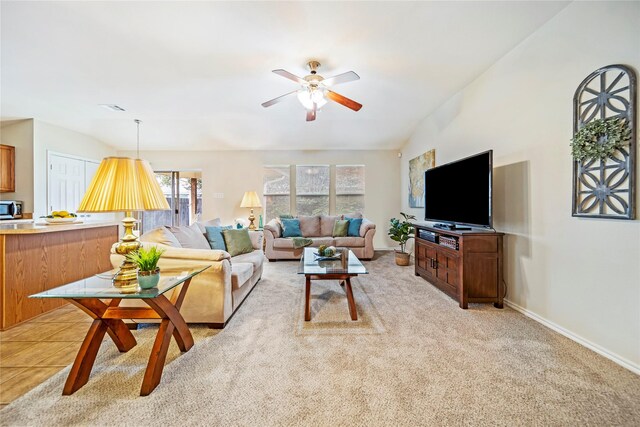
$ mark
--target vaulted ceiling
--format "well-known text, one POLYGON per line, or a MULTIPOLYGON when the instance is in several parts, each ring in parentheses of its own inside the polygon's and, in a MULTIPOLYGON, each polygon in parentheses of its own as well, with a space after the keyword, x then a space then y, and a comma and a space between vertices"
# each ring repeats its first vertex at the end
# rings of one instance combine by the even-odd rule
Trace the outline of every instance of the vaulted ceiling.
POLYGON ((93 136, 117 148, 132 149, 135 144, 135 118, 142 119, 142 149, 220 150, 231 149, 390 149, 401 146, 418 122, 561 10, 568 2, 102 2, 1 2, 1 119, 34 118, 93 136), (300 76, 308 74, 304 64, 312 58, 323 63, 319 73, 327 77, 353 69, 362 79, 334 87, 336 91, 365 105, 358 113, 331 102, 321 110, 316 122, 305 122, 305 110, 295 98, 266 109, 260 103, 298 88, 295 83, 270 72, 280 67, 300 76), (98 104, 116 104, 125 108, 125 112, 108 111, 98 104))

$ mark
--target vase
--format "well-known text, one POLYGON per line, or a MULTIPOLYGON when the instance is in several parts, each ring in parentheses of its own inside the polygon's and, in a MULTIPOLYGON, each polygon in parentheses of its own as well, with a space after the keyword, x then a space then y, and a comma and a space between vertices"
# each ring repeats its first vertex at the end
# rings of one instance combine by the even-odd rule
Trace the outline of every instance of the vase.
POLYGON ((160 276, 160 268, 156 268, 155 270, 151 271, 144 271, 138 270, 138 283, 141 289, 150 289, 155 287, 158 285, 160 276))

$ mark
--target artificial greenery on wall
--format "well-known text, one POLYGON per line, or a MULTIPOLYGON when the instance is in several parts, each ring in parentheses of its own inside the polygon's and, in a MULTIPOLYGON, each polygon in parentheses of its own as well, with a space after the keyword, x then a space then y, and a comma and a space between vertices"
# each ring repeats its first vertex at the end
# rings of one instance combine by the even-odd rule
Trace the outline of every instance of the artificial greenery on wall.
POLYGON ((629 126, 627 120, 617 117, 592 120, 581 128, 573 137, 571 144, 573 158, 577 160, 590 159, 605 159, 613 154, 619 149, 628 145, 631 138, 631 131, 629 126))

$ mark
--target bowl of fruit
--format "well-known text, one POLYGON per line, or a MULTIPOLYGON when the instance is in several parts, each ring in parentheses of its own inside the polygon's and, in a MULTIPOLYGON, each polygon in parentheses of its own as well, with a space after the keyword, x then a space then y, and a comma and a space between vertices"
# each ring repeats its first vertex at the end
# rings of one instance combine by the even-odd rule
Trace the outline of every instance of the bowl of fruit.
POLYGON ((73 223, 78 219, 76 214, 65 211, 53 211, 51 214, 43 217, 46 222, 50 224, 58 224, 73 223))

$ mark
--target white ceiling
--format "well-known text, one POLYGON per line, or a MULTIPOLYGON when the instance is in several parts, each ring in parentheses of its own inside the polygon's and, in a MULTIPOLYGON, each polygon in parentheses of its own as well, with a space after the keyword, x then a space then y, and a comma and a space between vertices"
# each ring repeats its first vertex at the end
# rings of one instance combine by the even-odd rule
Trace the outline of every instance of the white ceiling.
POLYGON ((418 122, 566 6, 567 2, 261 2, 1 2, 1 114, 3 119, 34 118, 85 133, 123 150, 135 147, 135 118, 142 119, 141 144, 143 150, 294 149, 389 149, 401 147, 418 122), (327 77, 354 69, 362 79, 334 87, 336 91, 365 105, 358 113, 331 102, 324 107, 315 122, 305 122, 305 111, 295 98, 265 109, 259 104, 297 88, 296 84, 270 72, 280 67, 300 76, 307 75, 304 65, 311 58, 323 63, 319 73, 327 77), (111 112, 97 105, 114 103, 126 108, 126 112, 111 112))

